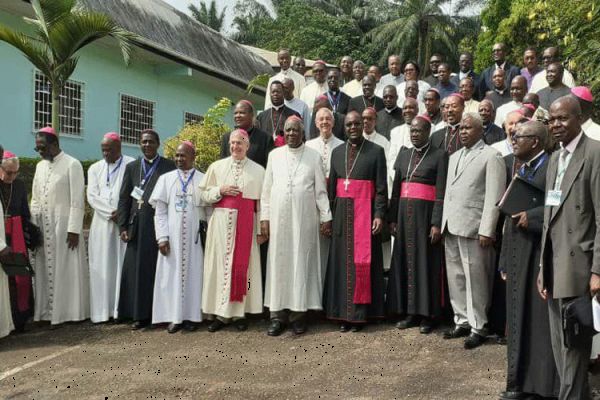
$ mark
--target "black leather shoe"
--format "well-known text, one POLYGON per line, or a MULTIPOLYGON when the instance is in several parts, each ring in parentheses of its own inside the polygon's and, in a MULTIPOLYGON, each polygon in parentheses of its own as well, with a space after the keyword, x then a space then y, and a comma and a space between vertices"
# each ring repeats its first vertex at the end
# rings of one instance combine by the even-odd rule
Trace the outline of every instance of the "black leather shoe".
POLYGON ((272 319, 271 322, 267 332, 268 335, 273 337, 281 335, 284 332, 285 328, 283 322, 277 319, 272 319))
POLYGON ((150 325, 150 321, 148 320, 137 320, 139 321, 134 321, 134 322, 131 327, 132 330, 139 330, 146 327, 150 325))
POLYGON ((243 318, 235 321, 234 320, 234 324, 238 331, 246 331, 248 328, 248 323, 246 319, 244 318, 243 318))
POLYGON ((346 323, 342 323, 340 326, 340 332, 344 333, 348 332, 352 328, 350 324, 346 323))
POLYGON ((208 331, 212 333, 216 332, 222 329, 225 325, 225 323, 218 319, 216 319, 210 323, 208 327, 208 331))
POLYGON ((443 337, 445 339, 454 339, 467 336, 470 334, 470 328, 467 327, 457 326, 454 329, 444 332, 443 337))
POLYGON ((464 348, 467 349, 473 349, 482 345, 484 342, 486 338, 483 336, 473 332, 465 339, 464 344, 464 348))
POLYGON ((433 330, 434 325, 433 321, 429 318, 423 318, 420 323, 419 332, 422 334, 430 334, 433 330))
POLYGON ((498 336, 496 339, 496 343, 499 345, 507 345, 507 340, 506 336, 498 336))
POLYGON ((353 324, 351 330, 353 332, 359 332, 364 328, 364 324, 353 324))
POLYGON ((295 321, 292 325, 292 329, 294 333, 294 334, 299 335, 304 334, 307 330, 307 324, 305 319, 303 317, 303 319, 295 321))
POLYGON ((168 326, 167 331, 169 334, 173 334, 181 330, 182 326, 181 324, 170 323, 168 326))
POLYGON ((523 393, 521 392, 505 391, 500 394, 500 400, 521 400, 525 398, 523 393))
POLYGON ((412 315, 409 315, 404 319, 400 321, 396 324, 396 328, 402 330, 417 326, 418 322, 416 317, 412 315))
POLYGON ((189 321, 184 321, 182 326, 184 330, 185 330, 190 332, 195 331, 199 328, 199 324, 195 322, 189 321))

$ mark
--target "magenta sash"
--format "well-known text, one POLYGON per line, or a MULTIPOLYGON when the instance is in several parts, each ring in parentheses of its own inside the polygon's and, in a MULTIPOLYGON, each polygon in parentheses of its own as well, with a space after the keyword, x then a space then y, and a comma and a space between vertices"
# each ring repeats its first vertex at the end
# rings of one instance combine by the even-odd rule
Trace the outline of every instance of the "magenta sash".
POLYGON ((436 187, 432 185, 423 184, 419 183, 405 182, 401 182, 401 188, 400 197, 403 198, 417 199, 429 201, 436 201, 436 187))
MULTIPOLYGON (((27 256, 27 250, 25 242, 21 216, 14 216, 6 218, 5 222, 5 234, 10 237, 10 242, 12 250, 15 253, 23 254, 27 256)), ((14 275, 17 291, 17 307, 20 312, 28 311, 29 307, 29 301, 31 290, 31 277, 27 275, 14 275)))
POLYGON ((214 208, 219 208, 234 209, 238 211, 237 217, 235 241, 235 246, 233 254, 231 282, 230 297, 230 302, 242 302, 247 293, 248 271, 250 256, 253 239, 254 217, 254 213, 256 206, 256 200, 244 199, 241 193, 237 196, 225 196, 218 202, 214 204, 214 208))
POLYGON ((349 198, 353 200, 354 210, 353 231, 355 275, 355 283, 353 301, 356 304, 371 304, 371 275, 370 271, 371 263, 371 233, 372 219, 371 204, 374 197, 374 185, 372 181, 368 180, 362 180, 348 179, 349 183, 346 187, 344 184, 345 179, 337 179, 336 194, 338 198, 349 198))

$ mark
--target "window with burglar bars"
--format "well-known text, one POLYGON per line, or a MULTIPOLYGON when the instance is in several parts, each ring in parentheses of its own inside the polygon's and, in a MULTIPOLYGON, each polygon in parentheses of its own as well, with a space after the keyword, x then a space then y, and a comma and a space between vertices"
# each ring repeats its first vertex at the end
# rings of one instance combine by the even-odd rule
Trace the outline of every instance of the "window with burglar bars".
MULTIPOLYGON (((60 95, 60 109, 59 113, 61 133, 71 135, 81 136, 83 129, 83 100, 84 84, 70 80, 66 82, 60 95)), ((35 71, 34 100, 34 131, 51 125, 52 113, 52 103, 51 86, 49 81, 40 71, 35 71)))
POLYGON ((141 132, 146 129, 153 129, 154 125, 154 119, 155 103, 150 101, 122 94, 120 102, 120 132, 122 140, 126 143, 135 144, 139 144, 141 132))
POLYGON ((202 115, 192 113, 188 112, 184 112, 184 123, 185 125, 192 124, 198 124, 202 122, 204 118, 202 115))

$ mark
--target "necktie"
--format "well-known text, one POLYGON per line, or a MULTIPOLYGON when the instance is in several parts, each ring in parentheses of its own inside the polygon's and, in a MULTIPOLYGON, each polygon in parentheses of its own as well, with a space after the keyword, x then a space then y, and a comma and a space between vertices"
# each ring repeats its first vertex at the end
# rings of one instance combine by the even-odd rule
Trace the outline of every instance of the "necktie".
POLYGON ((557 173, 554 188, 556 190, 560 190, 561 184, 570 160, 570 152, 566 148, 562 149, 559 157, 558 164, 557 173))

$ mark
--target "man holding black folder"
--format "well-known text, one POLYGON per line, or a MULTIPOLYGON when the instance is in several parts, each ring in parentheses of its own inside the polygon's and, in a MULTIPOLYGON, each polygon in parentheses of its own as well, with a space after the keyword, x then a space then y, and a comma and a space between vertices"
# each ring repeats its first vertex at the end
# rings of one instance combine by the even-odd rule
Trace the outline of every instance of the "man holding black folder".
POLYGON ((501 394, 502 400, 523 398, 534 395, 545 397, 557 397, 559 381, 551 349, 547 304, 537 295, 536 277, 539 271, 540 247, 544 209, 543 200, 549 156, 545 151, 548 133, 545 125, 537 121, 531 121, 519 126, 512 138, 513 153, 505 157, 508 178, 513 178, 510 186, 499 205, 500 209, 505 215, 502 245, 500 253, 499 268, 506 283, 507 317, 507 380, 506 391, 501 394))
MULTIPOLYGON (((582 334, 563 328, 564 311, 577 302, 583 304, 590 302, 590 297, 600 293, 600 174, 600 143, 585 137, 582 128, 582 112, 578 102, 574 97, 566 96, 558 99, 552 103, 549 112, 549 129, 554 138, 562 147, 552 155, 548 167, 543 231, 542 235, 540 271, 538 279, 538 288, 541 296, 548 301, 551 339, 554 356, 560 379, 559 399, 590 400, 590 393, 587 370, 593 335, 583 329, 578 329, 582 334)), ((591 317, 591 307, 587 316, 591 317)))

